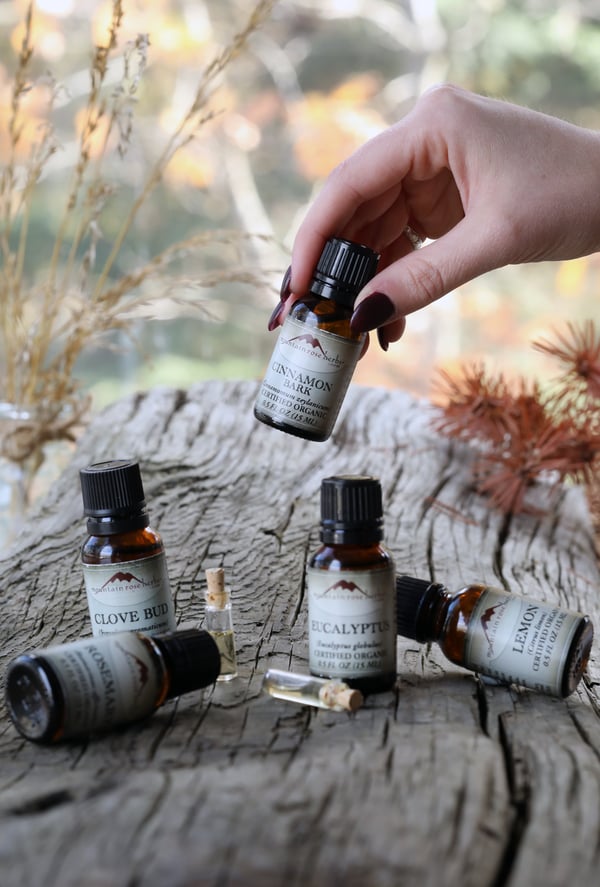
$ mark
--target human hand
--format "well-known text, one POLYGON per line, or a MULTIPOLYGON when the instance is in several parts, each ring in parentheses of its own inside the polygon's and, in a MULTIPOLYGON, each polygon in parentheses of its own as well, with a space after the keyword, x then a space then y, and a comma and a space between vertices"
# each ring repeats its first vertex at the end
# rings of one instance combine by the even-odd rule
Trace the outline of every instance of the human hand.
POLYGON ((462 284, 491 269, 508 264, 574 258, 600 250, 600 135, 538 112, 443 85, 426 92, 403 119, 361 147, 331 173, 298 230, 293 249, 291 274, 282 287, 282 302, 271 318, 270 329, 282 322, 293 302, 307 291, 314 268, 327 238, 337 236, 362 243, 382 253, 378 273, 358 295, 351 324, 355 331, 378 329, 379 341, 384 350, 403 333, 406 315, 427 305, 462 284), (430 243, 415 251, 405 232, 407 225, 430 243))

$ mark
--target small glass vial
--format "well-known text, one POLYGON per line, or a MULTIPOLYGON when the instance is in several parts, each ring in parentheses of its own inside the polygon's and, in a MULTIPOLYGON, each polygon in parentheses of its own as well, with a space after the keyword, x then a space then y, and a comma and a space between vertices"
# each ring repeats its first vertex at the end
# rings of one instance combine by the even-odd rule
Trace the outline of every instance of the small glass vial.
POLYGON ((442 585, 402 575, 397 580, 397 604, 398 634, 424 643, 436 641, 448 659, 454 663, 505 683, 515 683, 553 696, 566 697, 576 689, 586 667, 593 638, 593 627, 588 616, 565 610, 482 584, 473 584, 452 592, 442 585))
POLYGON ((230 591, 225 587, 224 570, 220 568, 208 568, 205 572, 207 583, 205 594, 205 627, 217 644, 221 657, 221 666, 218 681, 229 681, 237 676, 237 661, 230 595, 230 591))
POLYGON ((359 690, 350 688, 347 684, 339 680, 318 678, 313 676, 273 669, 268 669, 263 680, 263 690, 275 698, 334 711, 355 711, 363 704, 363 696, 359 690))
POLYGON ((220 658, 216 644, 207 632, 193 629, 155 636, 134 632, 125 632, 63 644, 21 655, 8 664, 5 693, 8 712, 17 730, 28 740, 50 744, 66 739, 81 737, 144 718, 169 699, 213 684, 219 674, 220 658))
POLYGON ((139 466, 136 461, 116 460, 90 465, 79 472, 88 533, 82 547, 82 563, 93 634, 97 636, 128 630, 154 634, 175 630, 176 623, 163 543, 159 534, 150 527, 139 466))
POLYGON ((330 436, 366 338, 366 333, 355 334, 350 330, 350 322, 356 297, 367 282, 375 275, 379 256, 367 247, 342 239, 332 238, 326 244, 318 263, 308 296, 295 302, 283 325, 254 407, 255 417, 269 426, 312 441, 324 441, 330 436))
POLYGON ((379 479, 362 476, 338 476, 324 479, 321 485, 321 538, 323 545, 310 557, 307 568, 309 655, 309 667, 312 674, 320 677, 340 679, 367 694, 388 690, 394 685, 396 678, 396 652, 395 573, 393 558, 381 543, 383 532, 382 492, 379 479))

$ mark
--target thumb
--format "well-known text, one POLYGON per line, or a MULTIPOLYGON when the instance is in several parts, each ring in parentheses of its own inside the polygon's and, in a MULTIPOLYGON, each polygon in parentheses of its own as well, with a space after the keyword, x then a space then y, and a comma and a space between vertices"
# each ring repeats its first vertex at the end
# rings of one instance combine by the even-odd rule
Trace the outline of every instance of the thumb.
POLYGON ((364 331, 398 319, 430 304, 462 284, 506 262, 499 247, 499 240, 491 229, 488 218, 484 221, 487 226, 483 239, 481 224, 464 219, 438 239, 390 264, 372 278, 357 297, 351 326, 357 331, 364 331), (371 298, 376 295, 387 297, 387 310, 384 300, 371 298))

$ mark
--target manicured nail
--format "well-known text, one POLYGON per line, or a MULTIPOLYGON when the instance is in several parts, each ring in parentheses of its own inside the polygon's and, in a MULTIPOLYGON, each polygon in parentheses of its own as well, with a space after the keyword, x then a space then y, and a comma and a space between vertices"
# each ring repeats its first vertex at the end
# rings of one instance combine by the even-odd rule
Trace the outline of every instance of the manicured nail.
POLYGON ((291 293, 291 289, 290 285, 291 281, 291 266, 289 266, 284 275, 281 286, 280 291, 280 301, 285 302, 291 293))
POLYGON ((379 327, 377 330, 377 336, 381 349, 385 352, 387 352, 389 347, 389 342, 385 331, 385 327, 379 327))
POLYGON ((351 317, 350 324, 352 332, 365 332, 376 328, 384 324, 392 318, 396 312, 393 304, 389 297, 383 293, 375 292, 366 297, 358 306, 351 317))
POLYGON ((280 301, 276 306, 268 322, 268 330, 273 331, 278 325, 278 320, 285 306, 285 301, 280 301))

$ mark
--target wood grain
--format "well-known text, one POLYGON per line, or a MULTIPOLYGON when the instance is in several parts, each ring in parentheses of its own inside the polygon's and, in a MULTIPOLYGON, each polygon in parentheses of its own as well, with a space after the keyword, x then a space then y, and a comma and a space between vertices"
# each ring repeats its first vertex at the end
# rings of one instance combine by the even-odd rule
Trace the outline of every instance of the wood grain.
POLYGON ((402 393, 352 387, 331 440, 312 444, 262 426, 251 415, 256 384, 209 382, 183 391, 162 388, 121 400, 96 417, 80 441, 70 465, 0 563, 2 667, 17 653, 91 634, 78 551, 85 536, 78 472, 86 463, 112 458, 139 459, 152 521, 165 541, 179 624, 201 624, 206 567, 224 566, 232 595, 238 653, 239 679, 168 703, 146 721, 82 742, 43 748, 21 740, 3 712, 0 730, 0 867, 2 885, 225 887, 319 887, 331 883, 352 887, 544 887, 600 883, 600 730, 596 644, 586 679, 566 702, 487 683, 447 662, 438 649, 399 638, 397 690, 372 697, 353 715, 319 711, 272 699, 261 692, 262 675, 268 666, 307 671, 306 605, 303 580, 306 557, 318 544, 320 478, 337 473, 371 473, 381 478, 385 504, 385 539, 399 570, 456 587, 477 580, 587 613, 599 624, 599 569, 584 498, 579 489, 565 490, 546 516, 504 519, 475 497, 469 487, 468 451, 449 444, 429 430, 430 406, 402 393))

